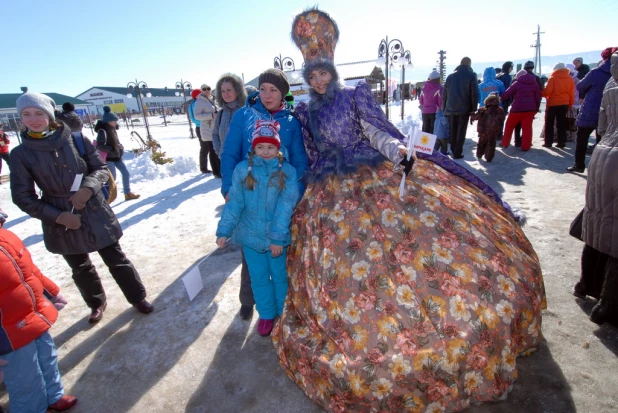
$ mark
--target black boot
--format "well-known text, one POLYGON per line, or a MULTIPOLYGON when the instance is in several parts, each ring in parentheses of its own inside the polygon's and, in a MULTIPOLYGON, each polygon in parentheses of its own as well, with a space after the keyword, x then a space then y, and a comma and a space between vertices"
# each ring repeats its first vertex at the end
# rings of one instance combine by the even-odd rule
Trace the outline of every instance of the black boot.
POLYGON ((614 303, 610 300, 604 299, 600 299, 597 303, 593 308, 590 315, 590 320, 596 324, 601 325, 607 321, 611 322, 614 321, 615 323, 616 314, 615 314, 618 309, 614 303))

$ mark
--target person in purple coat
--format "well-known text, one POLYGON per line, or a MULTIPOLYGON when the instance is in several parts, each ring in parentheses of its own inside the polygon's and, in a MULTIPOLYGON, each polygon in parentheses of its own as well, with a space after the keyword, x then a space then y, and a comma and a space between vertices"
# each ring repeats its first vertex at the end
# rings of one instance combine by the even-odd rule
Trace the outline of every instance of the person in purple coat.
POLYGON ((576 149, 574 157, 574 164, 566 169, 568 171, 582 173, 585 169, 585 158, 589 137, 593 131, 597 128, 602 97, 604 88, 611 76, 610 70, 611 64, 610 59, 606 59, 598 67, 591 70, 575 87, 581 96, 585 95, 584 100, 580 108, 576 123, 578 127, 576 149))
POLYGON ((530 149, 532 142, 532 122, 541 102, 541 94, 535 76, 525 70, 521 70, 516 75, 515 80, 507 90, 500 96, 503 101, 508 101, 512 99, 512 104, 510 112, 506 121, 505 129, 501 144, 502 147, 507 148, 510 144, 513 130, 518 123, 521 123, 523 134, 521 144, 521 150, 526 151, 530 149))
POLYGON ((428 81, 424 84, 419 100, 421 106, 422 116, 422 132, 433 133, 437 111, 441 110, 442 104, 443 87, 440 83, 440 74, 435 70, 430 73, 428 81))

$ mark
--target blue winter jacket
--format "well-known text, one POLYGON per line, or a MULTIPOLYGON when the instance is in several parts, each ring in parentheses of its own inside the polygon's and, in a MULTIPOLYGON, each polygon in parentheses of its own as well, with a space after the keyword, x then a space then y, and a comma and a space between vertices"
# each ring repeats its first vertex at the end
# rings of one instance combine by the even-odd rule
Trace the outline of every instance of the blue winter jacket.
POLYGON ((443 115, 442 109, 436 112, 436 117, 435 121, 433 134, 437 136, 437 138, 441 139, 449 137, 449 126, 448 119, 443 115))
POLYGON ((484 102, 487 97, 492 93, 497 93, 499 97, 501 94, 505 92, 505 88, 504 83, 496 79, 495 68, 491 67, 487 67, 484 71, 483 78, 483 82, 478 85, 479 93, 479 107, 485 106, 484 102))
POLYGON ((579 91, 580 96, 585 95, 584 101, 580 108, 576 123, 577 127, 593 128, 597 127, 604 88, 611 76, 610 70, 611 66, 611 62, 609 58, 598 67, 591 70, 586 75, 580 82, 576 84, 577 91, 579 91))
MULTIPOLYGON (((252 135, 255 123, 257 119, 276 120, 281 124, 279 134, 281 142, 281 146, 286 148, 289 162, 296 170, 296 176, 301 179, 308 166, 308 161, 301 132, 301 125, 292 115, 290 110, 284 109, 272 114, 263 106, 259 97, 259 92, 255 92, 248 97, 246 106, 237 110, 232 119, 224 144, 221 156, 221 166, 222 182, 221 191, 224 197, 228 192, 232 184, 232 177, 234 169, 242 160, 246 159, 251 149, 252 135)), ((301 197, 305 187, 299 180, 299 193, 301 197)))
POLYGON ((188 111, 191 121, 198 127, 200 127, 200 120, 197 120, 194 115, 194 108, 196 100, 195 102, 195 100, 189 104, 188 107, 188 111))
POLYGON ((240 162, 233 171, 232 184, 229 193, 229 200, 226 204, 216 232, 217 237, 232 237, 236 244, 246 246, 260 252, 268 251, 271 244, 283 246, 290 245, 291 238, 289 229, 293 212, 298 199, 298 181, 295 168, 285 161, 282 165, 282 170, 286 176, 284 190, 279 190, 277 185, 279 164, 278 158, 267 160, 254 156, 251 171, 257 182, 254 190, 248 190, 243 182, 248 174, 249 161, 245 160, 240 162))

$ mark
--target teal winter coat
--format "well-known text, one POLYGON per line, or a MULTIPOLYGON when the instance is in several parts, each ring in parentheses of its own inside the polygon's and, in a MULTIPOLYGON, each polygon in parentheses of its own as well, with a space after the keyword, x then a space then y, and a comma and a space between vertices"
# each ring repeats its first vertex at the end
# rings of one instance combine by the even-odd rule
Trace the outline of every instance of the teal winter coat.
POLYGON ((267 160, 254 156, 253 160, 252 173, 257 182, 253 191, 247 189, 243 182, 248 174, 249 160, 240 161, 233 172, 231 188, 228 194, 230 199, 226 204, 216 232, 217 238, 223 237, 232 238, 234 243, 251 248, 259 252, 264 252, 269 250, 271 244, 286 246, 290 244, 291 238, 289 230, 292 214, 298 199, 299 187, 295 168, 285 161, 282 165, 282 169, 285 175, 285 186, 284 190, 279 190, 277 183, 278 179, 277 175, 279 162, 278 158, 267 160), (270 180, 274 172, 275 176, 270 180))

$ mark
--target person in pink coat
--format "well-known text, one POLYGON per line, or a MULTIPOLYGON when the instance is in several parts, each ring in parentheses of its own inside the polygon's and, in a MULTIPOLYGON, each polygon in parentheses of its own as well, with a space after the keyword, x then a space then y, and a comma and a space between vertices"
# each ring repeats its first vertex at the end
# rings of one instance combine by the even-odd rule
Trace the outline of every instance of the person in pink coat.
POLYGON ((443 87, 440 83, 440 74, 435 70, 430 73, 428 81, 424 84, 419 100, 421 107, 423 124, 422 125, 422 132, 433 133, 436 117, 437 110, 441 110, 442 104, 443 87))
POLYGON ((532 124, 534 117, 538 110, 541 102, 541 92, 533 74, 529 73, 525 70, 521 70, 517 74, 514 81, 509 87, 500 97, 504 101, 512 98, 512 103, 506 123, 501 145, 504 149, 509 146, 515 126, 520 122, 522 127, 522 135, 521 150, 528 151, 532 144, 532 124))

